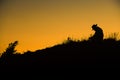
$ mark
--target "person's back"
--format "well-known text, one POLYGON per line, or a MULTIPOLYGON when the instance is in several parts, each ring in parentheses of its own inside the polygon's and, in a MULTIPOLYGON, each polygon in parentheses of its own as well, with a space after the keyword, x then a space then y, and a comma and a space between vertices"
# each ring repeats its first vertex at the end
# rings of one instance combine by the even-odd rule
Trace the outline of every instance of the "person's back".
POLYGON ((93 24, 92 28, 95 32, 95 34, 91 37, 89 38, 91 41, 98 42, 103 40, 103 35, 104 37, 103 30, 99 27, 96 25, 98 24, 94 25, 93 24))

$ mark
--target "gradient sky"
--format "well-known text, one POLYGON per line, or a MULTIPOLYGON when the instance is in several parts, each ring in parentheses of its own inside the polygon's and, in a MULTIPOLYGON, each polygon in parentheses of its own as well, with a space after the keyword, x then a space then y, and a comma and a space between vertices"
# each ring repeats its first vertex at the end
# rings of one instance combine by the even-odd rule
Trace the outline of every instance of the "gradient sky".
POLYGON ((19 45, 15 48, 20 52, 23 52, 29 50, 33 51, 36 50, 45 48, 62 42, 68 38, 66 37, 71 37, 75 39, 77 39, 88 38, 90 34, 94 33, 95 32, 91 30, 91 26, 94 24, 98 24, 101 28, 103 28, 105 35, 108 34, 115 32, 120 32, 120 1, 118 0, 0 0, 0 48, 0 52, 4 52, 2 51, 5 50, 9 43, 13 42, 17 40, 19 41, 19 45))

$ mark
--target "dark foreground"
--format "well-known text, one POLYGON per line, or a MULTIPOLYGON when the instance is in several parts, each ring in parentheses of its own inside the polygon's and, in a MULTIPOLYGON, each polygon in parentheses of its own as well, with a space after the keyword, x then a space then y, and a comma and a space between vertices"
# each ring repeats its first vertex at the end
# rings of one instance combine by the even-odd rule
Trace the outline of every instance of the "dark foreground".
POLYGON ((5 53, 1 56, 0 61, 1 70, 12 70, 10 71, 16 70, 14 71, 21 70, 41 70, 47 68, 120 68, 120 41, 118 41, 110 39, 106 39, 99 43, 98 43, 87 41, 68 41, 67 43, 56 45, 52 47, 40 50, 37 50, 33 52, 29 51, 28 51, 23 54, 14 54, 9 52, 9 51, 5 53))

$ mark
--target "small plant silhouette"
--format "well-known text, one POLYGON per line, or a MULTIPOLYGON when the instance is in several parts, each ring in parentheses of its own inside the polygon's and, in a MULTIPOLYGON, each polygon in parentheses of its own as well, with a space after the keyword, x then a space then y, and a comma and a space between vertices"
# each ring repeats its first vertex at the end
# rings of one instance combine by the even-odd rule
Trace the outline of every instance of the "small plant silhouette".
POLYGON ((9 55, 14 54, 16 52, 15 48, 18 43, 18 41, 13 42, 15 43, 10 43, 8 47, 4 53, 2 54, 6 54, 9 55), (10 54, 7 54, 8 53, 10 54))
POLYGON ((18 41, 16 41, 14 42, 9 44, 5 51, 5 52, 2 53, 0 61, 5 62, 4 64, 6 64, 6 62, 10 61, 12 57, 16 52, 15 48, 18 43, 18 41))

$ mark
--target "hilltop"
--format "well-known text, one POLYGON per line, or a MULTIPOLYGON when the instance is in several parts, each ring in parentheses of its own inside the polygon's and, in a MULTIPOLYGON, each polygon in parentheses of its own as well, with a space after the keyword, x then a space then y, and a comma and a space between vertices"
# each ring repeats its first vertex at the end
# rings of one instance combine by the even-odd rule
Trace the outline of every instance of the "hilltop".
POLYGON ((80 41, 81 40, 76 41, 71 39, 66 40, 64 43, 58 44, 52 47, 46 48, 41 50, 31 51, 24 52, 24 54, 20 54, 16 52, 15 51, 14 49, 17 44, 17 41, 8 45, 10 46, 5 50, 7 51, 3 53, 0 59, 0 65, 8 68, 12 67, 17 68, 34 68, 32 67, 39 68, 82 68, 91 68, 110 67, 120 67, 120 40, 118 40, 107 38, 109 39, 104 39, 104 40, 98 43, 99 42, 92 42, 88 40, 84 40, 80 41))
POLYGON ((15 48, 18 43, 18 41, 13 42, 15 43, 10 43, 8 47, 5 52, 4 51, 0 59, 0 65, 4 67, 11 68, 12 66, 13 70, 15 68, 25 68, 25 69, 29 68, 33 68, 37 69, 42 68, 82 68, 92 68, 109 67, 120 67, 120 40, 117 40, 117 34, 115 33, 110 37, 106 39, 104 39, 104 34, 102 28, 100 28, 97 24, 93 24, 95 25, 92 25, 92 28, 95 32, 93 36, 91 36, 86 40, 74 40, 68 37, 68 39, 64 42, 60 44, 55 45, 51 47, 46 48, 41 50, 31 51, 24 52, 24 54, 17 53, 15 49, 15 48))

